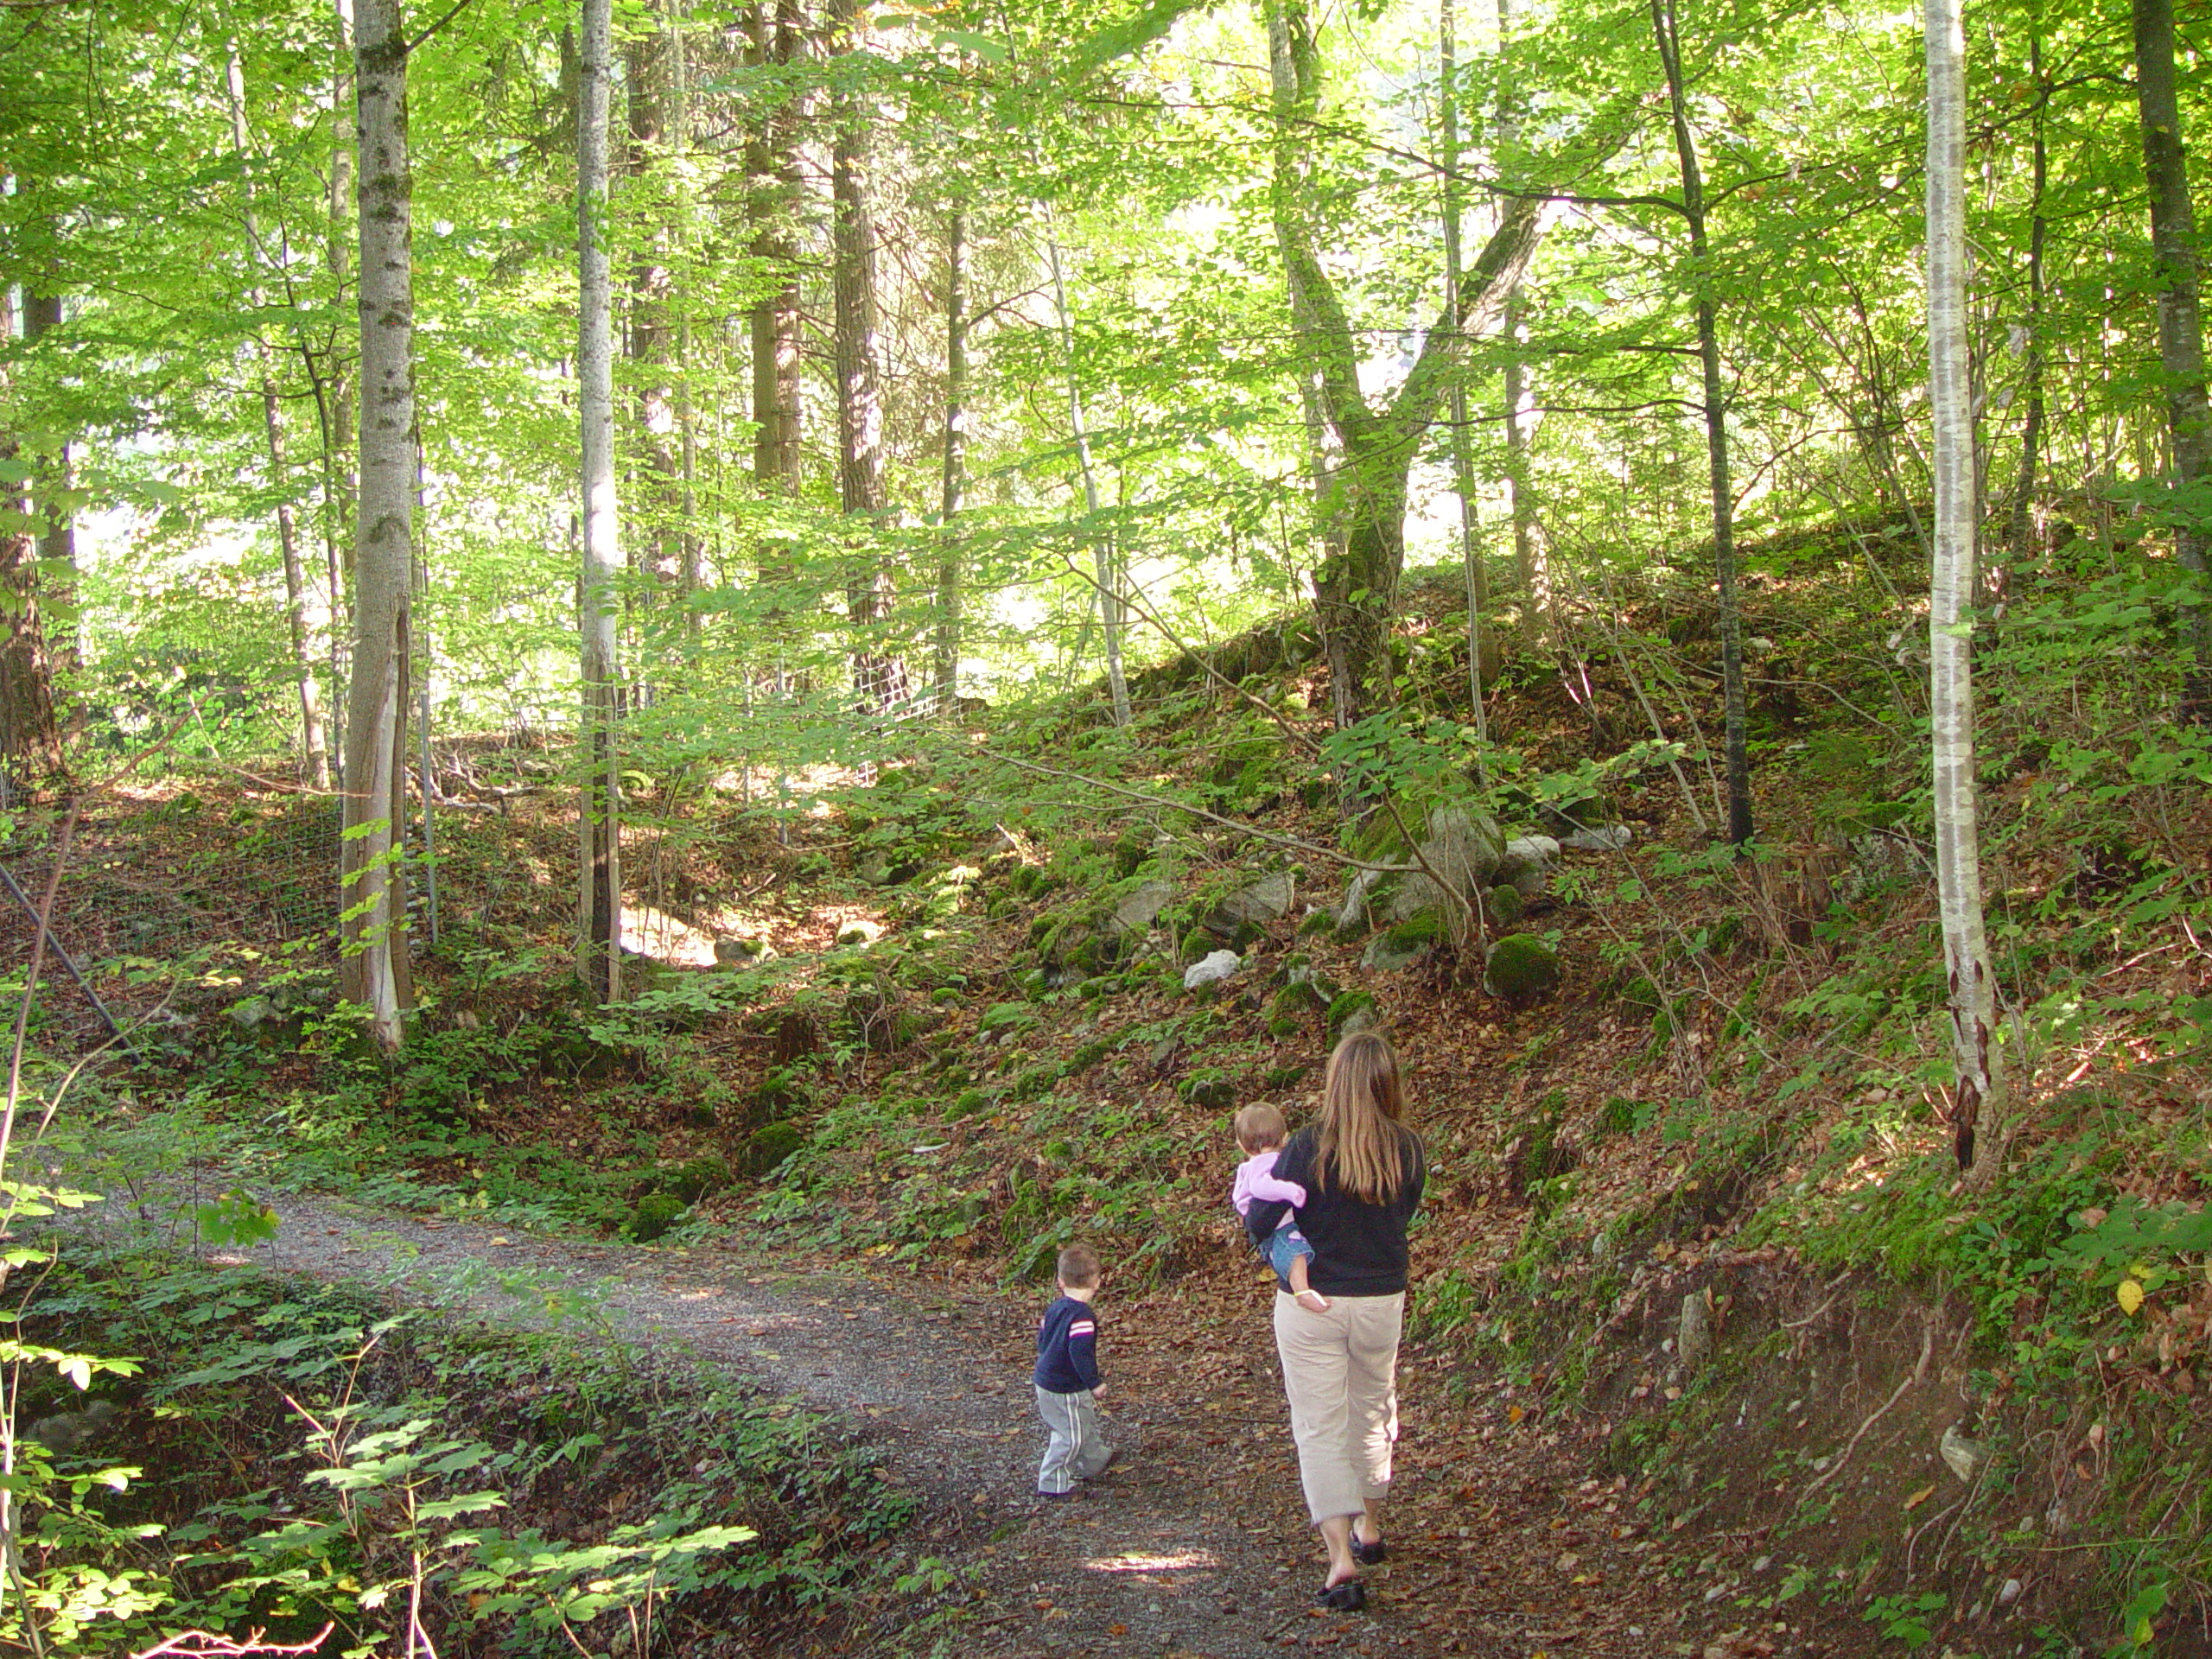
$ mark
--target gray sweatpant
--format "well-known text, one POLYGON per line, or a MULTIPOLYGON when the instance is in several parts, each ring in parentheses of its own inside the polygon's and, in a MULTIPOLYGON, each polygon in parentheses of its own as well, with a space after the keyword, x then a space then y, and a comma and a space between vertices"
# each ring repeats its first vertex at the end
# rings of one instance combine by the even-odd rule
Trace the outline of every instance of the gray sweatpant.
POLYGON ((1057 1496, 1071 1492, 1077 1479, 1095 1477, 1107 1466, 1112 1450, 1104 1439, 1091 1392, 1057 1393, 1039 1387, 1035 1389, 1039 1414, 1049 1433, 1048 1445, 1038 1475, 1039 1493, 1057 1496))

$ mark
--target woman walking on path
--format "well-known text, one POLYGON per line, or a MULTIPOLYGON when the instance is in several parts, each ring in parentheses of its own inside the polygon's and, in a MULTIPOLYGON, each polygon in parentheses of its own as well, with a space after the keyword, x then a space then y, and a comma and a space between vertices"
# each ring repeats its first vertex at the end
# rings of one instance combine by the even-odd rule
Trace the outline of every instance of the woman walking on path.
MULTIPOLYGON (((1397 1427, 1395 1370, 1408 1279, 1408 1226, 1424 1191, 1425 1160, 1421 1140, 1400 1122, 1402 1102, 1397 1060, 1389 1043, 1374 1033, 1347 1036, 1330 1058, 1319 1118, 1291 1138, 1276 1163, 1277 1178, 1305 1186, 1308 1202, 1297 1211, 1299 1224, 1314 1249, 1309 1283, 1328 1300, 1325 1311, 1311 1311, 1280 1286, 1274 1306, 1274 1325, 1307 1507, 1328 1552, 1327 1576, 1317 1599, 1325 1606, 1350 1611, 1365 1605, 1357 1568, 1384 1559, 1379 1508, 1389 1487, 1397 1427)), ((1244 1218, 1255 1244, 1268 1239, 1289 1205, 1255 1200, 1244 1218)))

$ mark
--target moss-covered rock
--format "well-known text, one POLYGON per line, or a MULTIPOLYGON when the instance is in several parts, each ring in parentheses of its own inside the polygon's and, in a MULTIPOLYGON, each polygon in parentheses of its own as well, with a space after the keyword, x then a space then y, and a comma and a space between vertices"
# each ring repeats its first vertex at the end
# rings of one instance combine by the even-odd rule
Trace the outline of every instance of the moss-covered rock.
POLYGON ((1302 938, 1333 932, 1336 925, 1336 919, 1332 912, 1325 908, 1318 908, 1306 914, 1297 929, 1297 936, 1302 938))
POLYGON ((1325 1014, 1327 1004, 1319 989, 1309 979, 1283 985, 1269 1003, 1268 1025, 1271 1033, 1281 1039, 1296 1035, 1308 1018, 1325 1014))
POLYGON ((1333 1042, 1346 1034, 1350 1029, 1362 1029, 1370 1027, 1377 1020, 1377 1005, 1372 995, 1363 990, 1350 990, 1338 996, 1328 1006, 1325 1017, 1330 1038, 1333 1042), (1364 1025, 1356 1027, 1353 1022, 1364 1020, 1364 1025))
POLYGON ((763 1126, 747 1141, 741 1161, 745 1173, 757 1176, 770 1172, 806 1145, 806 1135, 798 1126, 787 1122, 777 1122, 763 1126))
POLYGON ((649 1193, 639 1201, 622 1230, 636 1242, 647 1242, 662 1237, 690 1208, 685 1200, 672 1192, 649 1193))
POLYGON ((944 1116, 948 1121, 954 1121, 976 1116, 988 1111, 991 1104, 990 1097, 982 1090, 971 1088, 962 1091, 944 1109, 944 1116))
POLYGON ((1489 890, 1484 899, 1489 920, 1493 926, 1510 927, 1520 921, 1526 911, 1526 904, 1520 891, 1512 886, 1500 885, 1489 890))
POLYGON ((731 1184, 732 1172, 727 1160, 718 1154, 708 1154, 689 1160, 669 1174, 664 1181, 664 1190, 689 1205, 731 1184))
POLYGON ((1376 971, 1402 971, 1427 958, 1448 935, 1441 913, 1432 910, 1421 912, 1392 925, 1371 940, 1363 956, 1363 965, 1376 971))
POLYGON ((1491 945, 1485 960, 1484 988, 1490 995, 1510 1001, 1534 999, 1556 988, 1562 976, 1556 953, 1532 935, 1517 934, 1503 937, 1491 945))
POLYGON ((1311 1068, 1303 1065, 1289 1065, 1271 1069, 1263 1075, 1263 1086, 1271 1092, 1294 1088, 1306 1075, 1311 1068))
POLYGON ((1209 1070, 1192 1074, 1179 1087, 1179 1092, 1191 1103, 1210 1112, 1224 1112, 1233 1109, 1236 1103, 1236 1092, 1233 1084, 1220 1071, 1209 1070))

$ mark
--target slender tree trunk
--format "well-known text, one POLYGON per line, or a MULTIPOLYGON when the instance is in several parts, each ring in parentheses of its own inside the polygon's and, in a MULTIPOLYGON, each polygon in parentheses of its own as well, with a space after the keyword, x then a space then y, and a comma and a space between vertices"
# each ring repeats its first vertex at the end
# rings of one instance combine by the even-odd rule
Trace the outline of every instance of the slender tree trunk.
POLYGON ((950 211, 947 228, 946 327, 946 385, 935 651, 936 713, 948 723, 957 718, 958 669, 961 656, 963 556, 959 521, 965 500, 968 378, 968 252, 966 207, 956 200, 950 211))
MULTIPOLYGON (((2153 245, 2162 284, 2158 304, 2160 354, 2165 383, 2171 480, 2175 491, 2185 496, 2212 474, 2212 409, 2208 401, 2200 297, 2200 256, 2177 95, 2172 0, 2133 0, 2133 24, 2139 111, 2153 245)), ((2194 658, 2183 698, 2192 719, 2212 716, 2212 613, 2191 604, 2182 613, 2183 628, 2194 658)), ((2200 582, 2205 572, 2208 531, 2198 507, 2190 504, 2175 533, 2178 560, 2200 582)))
MULTIPOLYGON (((674 299, 677 319, 675 420, 679 436, 678 577, 683 605, 682 632, 686 667, 695 664, 699 640, 699 615, 694 600, 703 586, 703 538, 697 527, 698 447, 696 408, 690 381, 692 366, 691 296, 689 283, 692 204, 685 186, 686 193, 681 205, 680 245, 688 283, 674 299)), ((670 149, 680 168, 690 154, 690 97, 685 0, 665 0, 670 81, 670 149)))
POLYGON ((605 235, 611 70, 611 0, 583 0, 577 150, 580 290, 579 397, 581 416, 582 526, 579 601, 582 690, 581 730, 584 782, 581 799, 580 968, 590 994, 604 1003, 620 998, 621 899, 619 827, 619 769, 614 734, 620 699, 614 634, 620 563, 614 453, 611 279, 605 235))
MULTIPOLYGON (((1485 742, 1489 736, 1482 662, 1482 642, 1490 596, 1477 531, 1467 393, 1464 376, 1453 377, 1448 399, 1455 494, 1458 499, 1468 611, 1469 688, 1471 710, 1478 734, 1485 742)), ((1460 159, 1454 0, 1439 0, 1440 105, 1443 154, 1442 213, 1446 258, 1445 311, 1457 316, 1463 251, 1460 194, 1457 175, 1460 159)))
MULTIPOLYGON (((626 349, 638 390, 636 416, 640 465, 625 493, 631 504, 626 541, 642 580, 632 585, 641 611, 657 609, 681 584, 679 435, 675 385, 669 204, 664 200, 632 264, 626 349)), ((643 185, 660 170, 669 137, 668 38, 665 33, 634 39, 626 52, 628 140, 627 174, 643 185)), ((640 704, 650 704, 663 660, 658 650, 636 649, 633 658, 640 704)), ((639 632, 654 632, 658 625, 641 617, 639 632)))
MULTIPOLYGON (((329 758, 324 734, 320 690, 307 615, 306 587, 293 506, 289 496, 289 474, 276 371, 277 351, 264 337, 257 340, 261 371, 260 398, 272 490, 277 493, 276 518, 285 588, 287 625, 297 683, 303 767, 307 781, 316 790, 327 791, 332 786, 329 758)), ((234 154, 242 168, 248 165, 249 137, 241 57, 234 42, 227 58, 226 73, 234 154)), ((263 258, 250 174, 246 183, 244 219, 251 257, 257 265, 263 258)), ((248 288, 247 301, 257 314, 266 313, 266 292, 257 281, 248 288)))
POLYGON ((1071 435, 1090 527, 1095 584, 1099 608, 1111 707, 1116 727, 1128 727, 1132 716, 1122 656, 1124 622, 1119 567, 1113 537, 1097 524, 1101 504, 1078 378, 1072 318, 1068 301, 1060 245, 1047 210, 1047 254, 1067 382, 1067 401, 1071 435))
POLYGON ((2048 220, 2045 213, 2048 165, 2045 118, 2049 92, 2043 68, 2040 35, 2031 40, 2031 67, 2037 100, 2031 127, 2031 219, 2028 270, 2028 302, 2023 342, 2025 406, 2022 433, 2021 465, 2009 525, 2008 543, 2015 559, 2026 555, 2035 532, 2032 522, 2045 416, 2045 363, 2043 337, 2045 286, 2044 253, 2048 220))
MULTIPOLYGON (((324 534, 333 730, 330 744, 340 787, 343 787, 343 758, 347 750, 344 716, 349 702, 346 650, 350 556, 353 540, 351 514, 358 493, 355 448, 358 377, 349 372, 342 330, 332 339, 327 399, 324 534)), ((353 220, 357 144, 353 118, 354 0, 334 0, 336 48, 332 107, 333 124, 328 213, 327 262, 334 283, 334 307, 341 313, 353 280, 350 254, 355 239, 353 220)))
POLYGON ((1732 500, 1722 381, 1700 171, 1688 120, 1673 0, 1651 0, 1655 34, 1668 85, 1694 273, 1697 324, 1702 374, 1723 668, 1729 840, 1741 847, 1753 835, 1740 625, 1732 533, 1732 500))
MULTIPOLYGON (((1507 297, 1501 334, 1505 348, 1503 372, 1503 423, 1506 445, 1505 490, 1513 543, 1516 585, 1523 598, 1522 632, 1532 642, 1540 638, 1552 606, 1548 559, 1535 518, 1530 457, 1535 416, 1524 362, 1518 348, 1524 333, 1522 300, 1517 289, 1507 297)), ((1496 11, 1500 67, 1495 125, 1499 151, 1508 149, 1518 135, 1519 111, 1510 71, 1514 16, 1511 0, 1497 0, 1496 11)))
MULTIPOLYGON (((883 649, 875 632, 891 612, 893 588, 880 541, 887 512, 880 391, 878 285, 879 247, 872 175, 876 114, 872 98, 847 76, 833 98, 832 170, 835 350, 839 435, 838 474, 842 510, 854 523, 857 548, 848 556, 848 618, 856 634, 851 663, 855 697, 863 710, 876 712, 904 704, 908 692, 904 665, 883 649)), ((865 14, 858 0, 833 0, 830 14, 838 53, 855 59, 864 49, 858 35, 865 14)))
MULTIPOLYGON (((65 677, 79 668, 79 624, 73 619, 78 582, 74 512, 54 499, 74 489, 74 474, 70 448, 66 440, 33 487, 39 496, 36 516, 44 527, 38 535, 37 556, 40 565, 37 585, 47 622, 55 625, 60 637, 48 637, 53 672, 65 677)), ((26 341, 35 342, 61 326, 65 313, 60 294, 26 291, 22 299, 26 341)))
MULTIPOLYGON (((770 92, 768 106, 760 112, 747 144, 748 205, 754 229, 748 251, 766 269, 779 274, 779 285, 754 306, 750 315, 753 418, 755 425, 753 469, 757 487, 765 495, 797 495, 801 482, 801 304, 795 234, 802 192, 798 161, 798 104, 787 86, 770 92)), ((788 68, 803 50, 804 33, 796 0, 756 0, 749 14, 752 38, 751 60, 756 67, 788 68)))
POLYGON ((404 818, 416 461, 412 365, 411 194, 406 101, 407 50, 401 0, 359 0, 357 38, 361 416, 354 626, 341 846, 341 983, 346 998, 365 1008, 373 1038, 388 1052, 397 1051, 404 1035, 404 1013, 411 1002, 401 832, 404 818))
POLYGON ((1989 1185, 2001 1166, 2006 1128, 1999 1052, 1995 1045, 1994 984, 1984 930, 1979 860, 1969 610, 1975 561, 1974 449, 1966 315, 1964 44, 1959 0, 1926 0, 1925 27, 1929 92, 1926 184, 1930 401, 1934 424, 1935 545, 1930 600, 1930 696, 1937 877, 1956 1071, 1953 1111, 1958 1160, 1977 1187, 1989 1185))

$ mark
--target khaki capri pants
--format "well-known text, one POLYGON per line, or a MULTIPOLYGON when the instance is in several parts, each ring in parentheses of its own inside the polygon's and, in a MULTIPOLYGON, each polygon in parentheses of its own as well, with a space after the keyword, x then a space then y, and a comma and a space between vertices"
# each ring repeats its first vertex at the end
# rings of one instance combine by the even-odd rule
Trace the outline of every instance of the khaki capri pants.
POLYGON ((1274 1325, 1307 1507, 1315 1525, 1331 1516, 1358 1514, 1367 1500, 1385 1497, 1391 1479, 1393 1447, 1399 1433, 1394 1374, 1405 1302, 1403 1292, 1385 1297, 1332 1296, 1326 1311, 1314 1313, 1280 1291, 1274 1303, 1274 1325))

